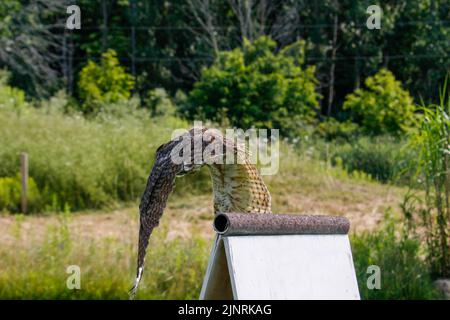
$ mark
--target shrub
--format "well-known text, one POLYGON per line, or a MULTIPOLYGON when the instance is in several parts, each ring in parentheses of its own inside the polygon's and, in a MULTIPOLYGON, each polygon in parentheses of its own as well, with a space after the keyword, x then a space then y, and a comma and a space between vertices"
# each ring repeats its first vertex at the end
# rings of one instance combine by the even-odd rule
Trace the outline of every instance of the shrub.
POLYGON ((403 89, 400 82, 396 80, 393 74, 386 69, 382 69, 375 75, 366 79, 365 84, 367 89, 357 89, 354 93, 347 95, 343 108, 347 110, 350 110, 356 121, 360 123, 365 133, 372 135, 389 134, 399 134, 405 131, 413 125, 414 117, 414 109, 413 100, 407 91, 403 89))
POLYGON ((406 182, 410 173, 409 166, 409 160, 414 157, 414 153, 406 149, 403 142, 389 137, 379 137, 375 138, 363 137, 348 143, 334 146, 330 156, 333 163, 336 164, 337 161, 341 161, 345 169, 350 172, 357 171, 365 172, 375 179, 382 182, 406 182))
MULTIPOLYGON (((0 211, 4 210, 12 212, 20 212, 21 208, 21 179, 19 174, 12 177, 0 177, 0 211)), ((27 189, 28 209, 30 213, 39 209, 40 196, 39 191, 35 182, 33 178, 29 177, 28 180, 28 191, 27 189)))
POLYGON ((319 137, 324 139, 328 141, 335 140, 340 140, 346 141, 356 136, 358 133, 359 126, 351 121, 340 122, 333 118, 330 118, 318 124, 316 128, 314 133, 319 137))
POLYGON ((131 94, 131 91, 134 85, 134 81, 132 76, 126 73, 125 69, 121 67, 115 51, 109 50, 103 54, 99 64, 92 61, 88 61, 87 65, 81 70, 78 84, 79 94, 83 102, 82 106, 83 112, 88 113, 96 112, 108 104, 128 100, 131 94))
POLYGON ((140 107, 141 103, 139 96, 133 95, 130 99, 126 100, 121 100, 113 103, 109 103, 106 107, 101 109, 95 116, 95 120, 101 120, 102 122, 115 121, 119 119, 141 118, 145 121, 150 115, 148 111, 140 107))
POLYGON ((0 70, 0 109, 19 109, 27 106, 25 98, 25 94, 22 90, 12 87, 8 86, 9 72, 5 70, 0 70))
POLYGON ((194 88, 189 94, 188 101, 182 110, 191 118, 198 116, 203 118, 221 123, 226 119, 233 125, 244 129, 252 127, 279 128, 286 135, 295 136, 301 127, 314 120, 319 96, 315 91, 316 79, 314 75, 315 67, 302 68, 304 60, 304 42, 298 42, 275 53, 276 43, 268 37, 261 37, 253 42, 245 41, 243 47, 232 51, 220 52, 215 62, 208 68, 203 69, 201 79, 195 83, 194 88))
POLYGON ((144 100, 144 104, 151 112, 152 116, 165 116, 169 115, 171 116, 175 115, 176 108, 172 100, 165 90, 166 89, 160 88, 156 88, 149 91, 146 96, 144 100))
POLYGON ((385 225, 377 231, 373 232, 366 232, 352 236, 351 240, 353 255, 361 297, 364 299, 436 299, 441 297, 433 285, 427 265, 421 258, 421 250, 420 241, 414 238, 410 238, 405 235, 396 235, 395 222, 392 218, 386 217, 385 225), (371 275, 367 274, 367 268, 371 265, 375 265, 379 267, 381 272, 381 289, 376 289, 370 290, 367 286, 367 279, 371 275))
POLYGON ((67 112, 71 109, 73 109, 75 104, 75 100, 70 98, 64 90, 60 90, 54 94, 54 95, 47 99, 41 100, 36 103, 36 106, 41 109, 48 114, 55 113, 67 112))

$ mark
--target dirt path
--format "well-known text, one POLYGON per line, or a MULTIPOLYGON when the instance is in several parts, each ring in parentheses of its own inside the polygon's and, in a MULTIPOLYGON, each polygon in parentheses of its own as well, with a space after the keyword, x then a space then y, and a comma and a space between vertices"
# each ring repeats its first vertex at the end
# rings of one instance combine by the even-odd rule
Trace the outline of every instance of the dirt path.
MULTIPOLYGON (((288 193, 279 192, 273 194, 273 208, 276 213, 321 214, 346 216, 351 221, 351 232, 374 229, 380 223, 386 210, 391 209, 398 212, 398 207, 404 190, 395 187, 371 183, 358 184, 349 182, 345 183, 338 181, 327 181, 314 190, 306 190, 299 188, 288 193)), ((94 241, 100 238, 113 238, 128 242, 133 242, 137 239, 138 221, 138 212, 137 204, 128 207, 107 212, 90 211, 71 214, 68 225, 71 236, 78 241, 94 241)), ((161 221, 161 227, 168 230, 167 236, 169 239, 177 237, 188 237, 195 232, 208 239, 213 237, 212 220, 212 200, 211 195, 185 197, 181 199, 173 197, 169 200, 168 207, 161 221)), ((22 241, 31 242, 44 238, 50 228, 58 225, 62 219, 58 215, 40 216, 26 216, 22 219, 12 215, 0 216, 0 244, 7 245, 17 240, 15 234, 20 230, 22 241)))

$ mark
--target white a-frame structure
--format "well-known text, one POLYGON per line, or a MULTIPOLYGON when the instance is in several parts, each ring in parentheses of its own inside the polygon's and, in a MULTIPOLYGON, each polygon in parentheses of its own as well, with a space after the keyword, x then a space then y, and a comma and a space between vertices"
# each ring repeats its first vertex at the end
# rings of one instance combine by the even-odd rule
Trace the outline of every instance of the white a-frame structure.
MULTIPOLYGON (((201 292, 200 299, 249 299, 253 300, 274 299, 360 299, 350 245, 347 234, 280 234, 255 234, 235 232, 235 235, 226 235, 226 231, 215 238, 201 292)), ((232 227, 228 220, 228 228, 232 227)))

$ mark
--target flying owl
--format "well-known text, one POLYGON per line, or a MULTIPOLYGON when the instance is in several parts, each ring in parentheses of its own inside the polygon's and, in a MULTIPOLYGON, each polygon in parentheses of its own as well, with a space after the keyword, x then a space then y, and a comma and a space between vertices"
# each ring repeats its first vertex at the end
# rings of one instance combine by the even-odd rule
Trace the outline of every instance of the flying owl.
POLYGON ((136 292, 142 276, 146 251, 151 233, 158 224, 166 206, 167 200, 175 185, 175 178, 197 170, 206 165, 210 169, 214 199, 214 208, 215 214, 222 212, 263 213, 271 213, 271 196, 267 188, 254 165, 250 163, 249 155, 245 147, 223 137, 219 131, 205 128, 193 128, 188 132, 162 145, 157 149, 155 162, 148 178, 146 187, 141 199, 139 208, 140 212, 140 221, 136 280, 129 297, 133 298, 136 292), (233 161, 228 161, 231 155, 233 161))

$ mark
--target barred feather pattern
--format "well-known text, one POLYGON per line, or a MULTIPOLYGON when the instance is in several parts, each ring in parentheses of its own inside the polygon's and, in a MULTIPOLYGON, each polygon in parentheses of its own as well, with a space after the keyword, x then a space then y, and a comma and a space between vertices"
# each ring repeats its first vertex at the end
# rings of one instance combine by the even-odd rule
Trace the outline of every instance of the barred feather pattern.
MULTIPOLYGON (((176 177, 195 171, 204 165, 208 166, 210 170, 213 188, 214 202, 214 210, 216 214, 222 212, 265 213, 271 213, 271 197, 267 188, 254 165, 250 163, 248 153, 243 147, 226 140, 220 133, 215 132, 210 139, 202 142, 202 148, 194 152, 194 138, 195 132, 192 128, 188 133, 160 146, 157 151, 155 162, 148 178, 145 190, 142 196, 139 208, 140 212, 140 222, 138 246, 137 272, 134 286, 130 291, 130 298, 134 297, 143 273, 146 252, 151 233, 158 224, 166 206, 168 198, 174 187, 176 177), (195 156, 195 152, 203 152, 208 147, 218 147, 213 150, 222 150, 217 154, 212 152, 212 157, 224 157, 228 149, 233 154, 237 163, 226 164, 225 160, 221 163, 213 163, 205 161, 199 165, 175 164, 171 158, 171 151, 187 138, 190 142, 192 161, 195 156)), ((205 132, 207 128, 202 128, 201 134, 205 132)))

